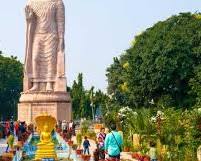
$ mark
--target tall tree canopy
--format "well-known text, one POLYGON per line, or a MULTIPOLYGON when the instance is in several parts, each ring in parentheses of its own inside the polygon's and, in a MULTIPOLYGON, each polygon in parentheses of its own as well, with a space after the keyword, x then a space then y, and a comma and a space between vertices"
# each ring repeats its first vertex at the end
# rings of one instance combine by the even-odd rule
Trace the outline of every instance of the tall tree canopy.
POLYGON ((96 91, 94 91, 94 87, 92 86, 89 90, 85 90, 83 83, 83 75, 84 74, 80 73, 78 75, 77 81, 75 80, 70 91, 72 99, 72 102, 73 116, 75 119, 86 118, 90 118, 91 120, 92 116, 92 111, 94 112, 93 116, 94 115, 97 108, 105 109, 105 103, 106 95, 101 92, 100 90, 96 91), (93 106, 93 111, 92 109, 93 106))
POLYGON ((15 118, 17 114, 17 104, 19 100, 20 92, 22 91, 22 87, 23 69, 23 65, 18 61, 16 57, 10 56, 12 57, 4 57, 1 51, 0 56, 0 117, 4 117, 4 119, 14 115, 15 118))
POLYGON ((196 84, 199 77, 199 71, 201 71, 200 62, 201 64, 201 21, 200 14, 182 13, 176 16, 173 16, 162 22, 159 22, 152 27, 141 33, 140 35, 136 36, 131 47, 119 58, 115 58, 113 64, 107 69, 108 85, 108 91, 116 99, 118 103, 134 107, 149 106, 154 102, 164 106, 189 107, 196 103, 196 98, 199 94, 197 86, 201 84, 196 84))

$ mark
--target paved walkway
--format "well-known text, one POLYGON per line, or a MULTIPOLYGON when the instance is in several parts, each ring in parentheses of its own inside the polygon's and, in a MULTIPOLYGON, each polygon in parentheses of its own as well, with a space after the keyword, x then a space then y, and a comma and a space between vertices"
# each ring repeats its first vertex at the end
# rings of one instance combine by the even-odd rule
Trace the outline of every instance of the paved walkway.
MULTIPOLYGON (((121 155, 121 159, 128 161, 136 161, 138 160, 133 159, 130 153, 124 152, 122 152, 121 155)), ((90 154, 93 155, 93 151, 94 152, 96 148, 96 144, 94 140, 89 139, 90 145, 91 145, 90 148, 90 154)), ((74 136, 73 135, 72 139, 75 144, 76 142, 76 137, 74 136)), ((83 138, 83 140, 82 143, 84 140, 83 138)))
POLYGON ((6 143, 6 139, 0 139, 0 155, 2 155, 6 150, 7 144, 6 143))
MULTIPOLYGON (((6 140, 7 139, 0 139, 0 155, 2 155, 6 150, 7 145, 6 140)), ((15 136, 15 143, 14 144, 18 143, 17 142, 17 138, 15 136)))
MULTIPOLYGON (((5 151, 7 146, 6 139, 0 139, 0 155, 2 155, 5 151)), ((129 153, 123 152, 121 154, 121 158, 126 160, 129 161, 137 161, 134 159, 132 159, 131 155, 129 153)), ((91 145, 90 148, 90 155, 91 153, 93 156, 93 152, 94 152, 96 148, 96 144, 94 140, 91 140, 89 139, 91 145)), ((72 139, 75 144, 76 142, 76 138, 75 135, 72 139)), ((15 137, 15 141, 17 140, 15 137)), ((83 140, 84 142, 84 139, 83 140)))

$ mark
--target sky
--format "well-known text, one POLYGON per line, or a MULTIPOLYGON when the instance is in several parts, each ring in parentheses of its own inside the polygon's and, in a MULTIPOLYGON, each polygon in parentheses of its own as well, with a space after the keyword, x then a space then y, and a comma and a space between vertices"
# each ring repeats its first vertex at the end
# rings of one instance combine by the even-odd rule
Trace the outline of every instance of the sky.
MULTIPOLYGON (((93 85, 96 89, 100 89, 106 92, 107 85, 106 70, 113 61, 113 57, 119 56, 125 50, 130 47, 131 42, 135 35, 152 26, 159 21, 164 20, 173 15, 183 12, 200 12, 201 5, 201 1, 197 0, 63 0, 66 8, 66 33, 65 37, 66 47, 65 53, 66 53, 66 72, 68 83, 71 86, 73 82, 77 77, 78 73, 83 72, 85 89, 89 89, 93 85)), ((24 62, 25 34, 25 26, 24 7, 27 1, 28 0, 1 0, 0 11, 0 49, 8 56, 12 55, 17 56, 22 63, 24 62)))

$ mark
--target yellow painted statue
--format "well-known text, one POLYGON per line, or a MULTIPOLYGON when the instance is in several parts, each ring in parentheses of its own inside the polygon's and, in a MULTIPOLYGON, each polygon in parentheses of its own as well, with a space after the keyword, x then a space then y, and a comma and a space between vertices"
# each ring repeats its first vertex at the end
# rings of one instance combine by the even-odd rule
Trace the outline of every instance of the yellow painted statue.
POLYGON ((48 131, 48 127, 45 123, 43 131, 41 132, 40 139, 40 143, 37 144, 40 145, 48 145, 46 144, 50 145, 53 145, 51 137, 51 133, 49 132, 48 131))
POLYGON ((56 155, 54 143, 52 141, 51 133, 54 128, 56 124, 56 119, 54 117, 47 115, 43 115, 36 117, 36 119, 35 119, 38 130, 40 133, 40 141, 37 145, 37 149, 35 157, 35 160, 42 160, 44 158, 52 158, 56 160, 57 160, 57 155, 56 155))

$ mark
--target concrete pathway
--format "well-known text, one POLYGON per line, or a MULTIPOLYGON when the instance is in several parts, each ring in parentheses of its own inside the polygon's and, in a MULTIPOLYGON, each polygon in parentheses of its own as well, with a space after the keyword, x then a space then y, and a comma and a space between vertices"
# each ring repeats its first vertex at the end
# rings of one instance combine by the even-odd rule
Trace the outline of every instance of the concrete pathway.
POLYGON ((7 144, 6 143, 6 139, 0 139, 0 155, 2 155, 6 150, 7 144))
MULTIPOLYGON (((6 140, 7 139, 0 139, 0 155, 2 155, 6 150, 7 145, 6 140)), ((17 138, 15 136, 15 140, 14 144, 18 143, 17 142, 17 138)))
MULTIPOLYGON (((5 151, 7 146, 6 139, 0 139, 0 155, 2 155, 5 151)), ((128 161, 138 161, 134 159, 133 160, 130 154, 125 152, 122 152, 121 154, 121 158, 128 161)), ((93 151, 94 152, 96 148, 96 144, 94 140, 89 139, 91 145, 90 148, 90 154, 93 155, 93 151)), ((74 136, 73 135, 72 139, 75 144, 76 144, 76 137, 74 136)), ((15 143, 17 142, 17 138, 15 138, 15 143)), ((83 140, 82 143, 84 140, 83 138, 83 140)))
MULTIPOLYGON (((121 158, 122 160, 131 161, 138 161, 134 159, 133 159, 130 153, 124 152, 121 153, 121 158)), ((96 144, 94 140, 89 139, 90 145, 91 145, 90 148, 90 154, 93 155, 93 151, 94 152, 96 148, 96 144)), ((76 141, 76 137, 74 136, 73 135, 72 139, 75 144, 78 143, 76 141)), ((82 143, 84 140, 83 138, 83 140, 82 143)))

